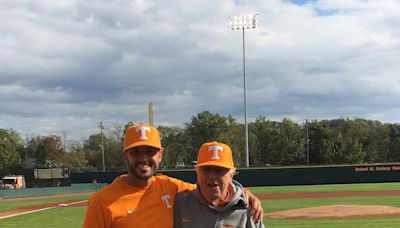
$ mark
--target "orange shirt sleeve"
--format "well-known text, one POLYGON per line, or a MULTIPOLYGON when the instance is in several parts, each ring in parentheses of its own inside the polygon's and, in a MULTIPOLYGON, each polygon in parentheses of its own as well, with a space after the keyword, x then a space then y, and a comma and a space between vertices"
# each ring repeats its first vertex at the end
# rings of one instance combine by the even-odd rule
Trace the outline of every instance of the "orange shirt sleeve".
POLYGON ((191 191, 195 189, 196 188, 196 184, 189 183, 175 178, 169 177, 169 179, 175 186, 176 184, 177 189, 177 192, 186 191, 191 191))
POLYGON ((111 213, 108 211, 106 207, 102 206, 102 202, 99 199, 100 196, 94 194, 89 201, 84 221, 83 227, 86 228, 102 228, 111 227, 112 221, 111 213))

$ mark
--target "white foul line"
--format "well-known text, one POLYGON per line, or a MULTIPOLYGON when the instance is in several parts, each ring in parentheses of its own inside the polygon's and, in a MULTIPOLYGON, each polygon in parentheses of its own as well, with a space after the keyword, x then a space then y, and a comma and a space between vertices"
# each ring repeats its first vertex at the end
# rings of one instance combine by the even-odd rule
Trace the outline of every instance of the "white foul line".
POLYGON ((74 202, 67 204, 61 204, 57 206, 48 207, 34 210, 18 213, 10 215, 8 215, 0 217, 0 220, 4 219, 21 215, 28 214, 32 213, 46 210, 55 208, 57 207, 66 206, 82 203, 86 202, 89 200, 84 200, 82 201, 74 202))

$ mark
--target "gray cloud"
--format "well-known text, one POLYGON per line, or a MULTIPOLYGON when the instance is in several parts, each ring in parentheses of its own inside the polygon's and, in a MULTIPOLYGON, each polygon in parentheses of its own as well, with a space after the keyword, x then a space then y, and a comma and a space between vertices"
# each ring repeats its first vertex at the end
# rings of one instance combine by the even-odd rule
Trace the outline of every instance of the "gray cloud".
POLYGON ((154 119, 156 124, 181 125, 199 112, 207 110, 225 115, 231 114, 239 121, 243 121, 243 93, 242 32, 227 29, 227 16, 245 13, 258 13, 259 29, 246 31, 246 54, 248 101, 248 112, 250 121, 261 115, 278 121, 285 117, 296 120, 353 117, 369 118, 385 122, 399 122, 400 102, 397 98, 400 94, 399 60, 400 54, 400 3, 394 0, 382 1, 365 1, 361 0, 343 1, 328 0, 308 1, 235 1, 231 0, 187 2, 170 0, 166 1, 100 1, 10 1, 3 1, 0 10, 0 115, 0 127, 16 129, 23 134, 44 134, 66 132, 68 137, 81 138, 98 131, 98 124, 101 119, 107 127, 112 127, 112 123, 147 122, 147 104, 152 102, 154 106, 154 119))

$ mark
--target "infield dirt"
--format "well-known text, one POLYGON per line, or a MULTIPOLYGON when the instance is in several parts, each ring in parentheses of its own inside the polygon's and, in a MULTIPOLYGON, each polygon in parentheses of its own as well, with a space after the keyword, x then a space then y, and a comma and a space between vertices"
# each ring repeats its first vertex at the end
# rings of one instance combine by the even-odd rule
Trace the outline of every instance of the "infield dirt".
MULTIPOLYGON (((345 205, 342 204, 338 205, 328 205, 290 210, 280 211, 267 213, 263 214, 272 218, 299 219, 333 218, 349 218, 372 217, 379 217, 400 216, 400 208, 378 205, 345 205)), ((384 191, 359 191, 337 192, 317 192, 295 193, 285 193, 263 194, 256 195, 261 199, 284 199, 307 198, 322 198, 345 197, 368 197, 391 196, 400 196, 400 190, 386 190, 384 191)))
POLYGON ((325 205, 323 206, 313 207, 297 209, 266 213, 264 214, 272 218, 298 219, 305 219, 328 218, 351 218, 374 217, 379 217, 400 216, 400 208, 378 205, 325 205))

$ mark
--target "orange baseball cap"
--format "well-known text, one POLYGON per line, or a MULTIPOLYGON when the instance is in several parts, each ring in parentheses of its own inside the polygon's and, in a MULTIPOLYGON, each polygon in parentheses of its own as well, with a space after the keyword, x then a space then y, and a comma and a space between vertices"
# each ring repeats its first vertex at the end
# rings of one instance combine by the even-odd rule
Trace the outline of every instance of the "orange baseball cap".
POLYGON ((226 168, 230 169, 235 167, 233 161, 231 148, 227 145, 222 143, 216 142, 207 142, 209 143, 204 143, 200 148, 200 149, 198 153, 197 163, 196 167, 207 166, 217 166, 226 168))
POLYGON ((125 151, 132 148, 140 146, 148 146, 160 149, 164 149, 161 146, 161 142, 158 130, 157 129, 153 127, 148 125, 141 124, 139 125, 132 126, 128 128, 127 129, 125 134, 124 145, 124 151, 125 151))

